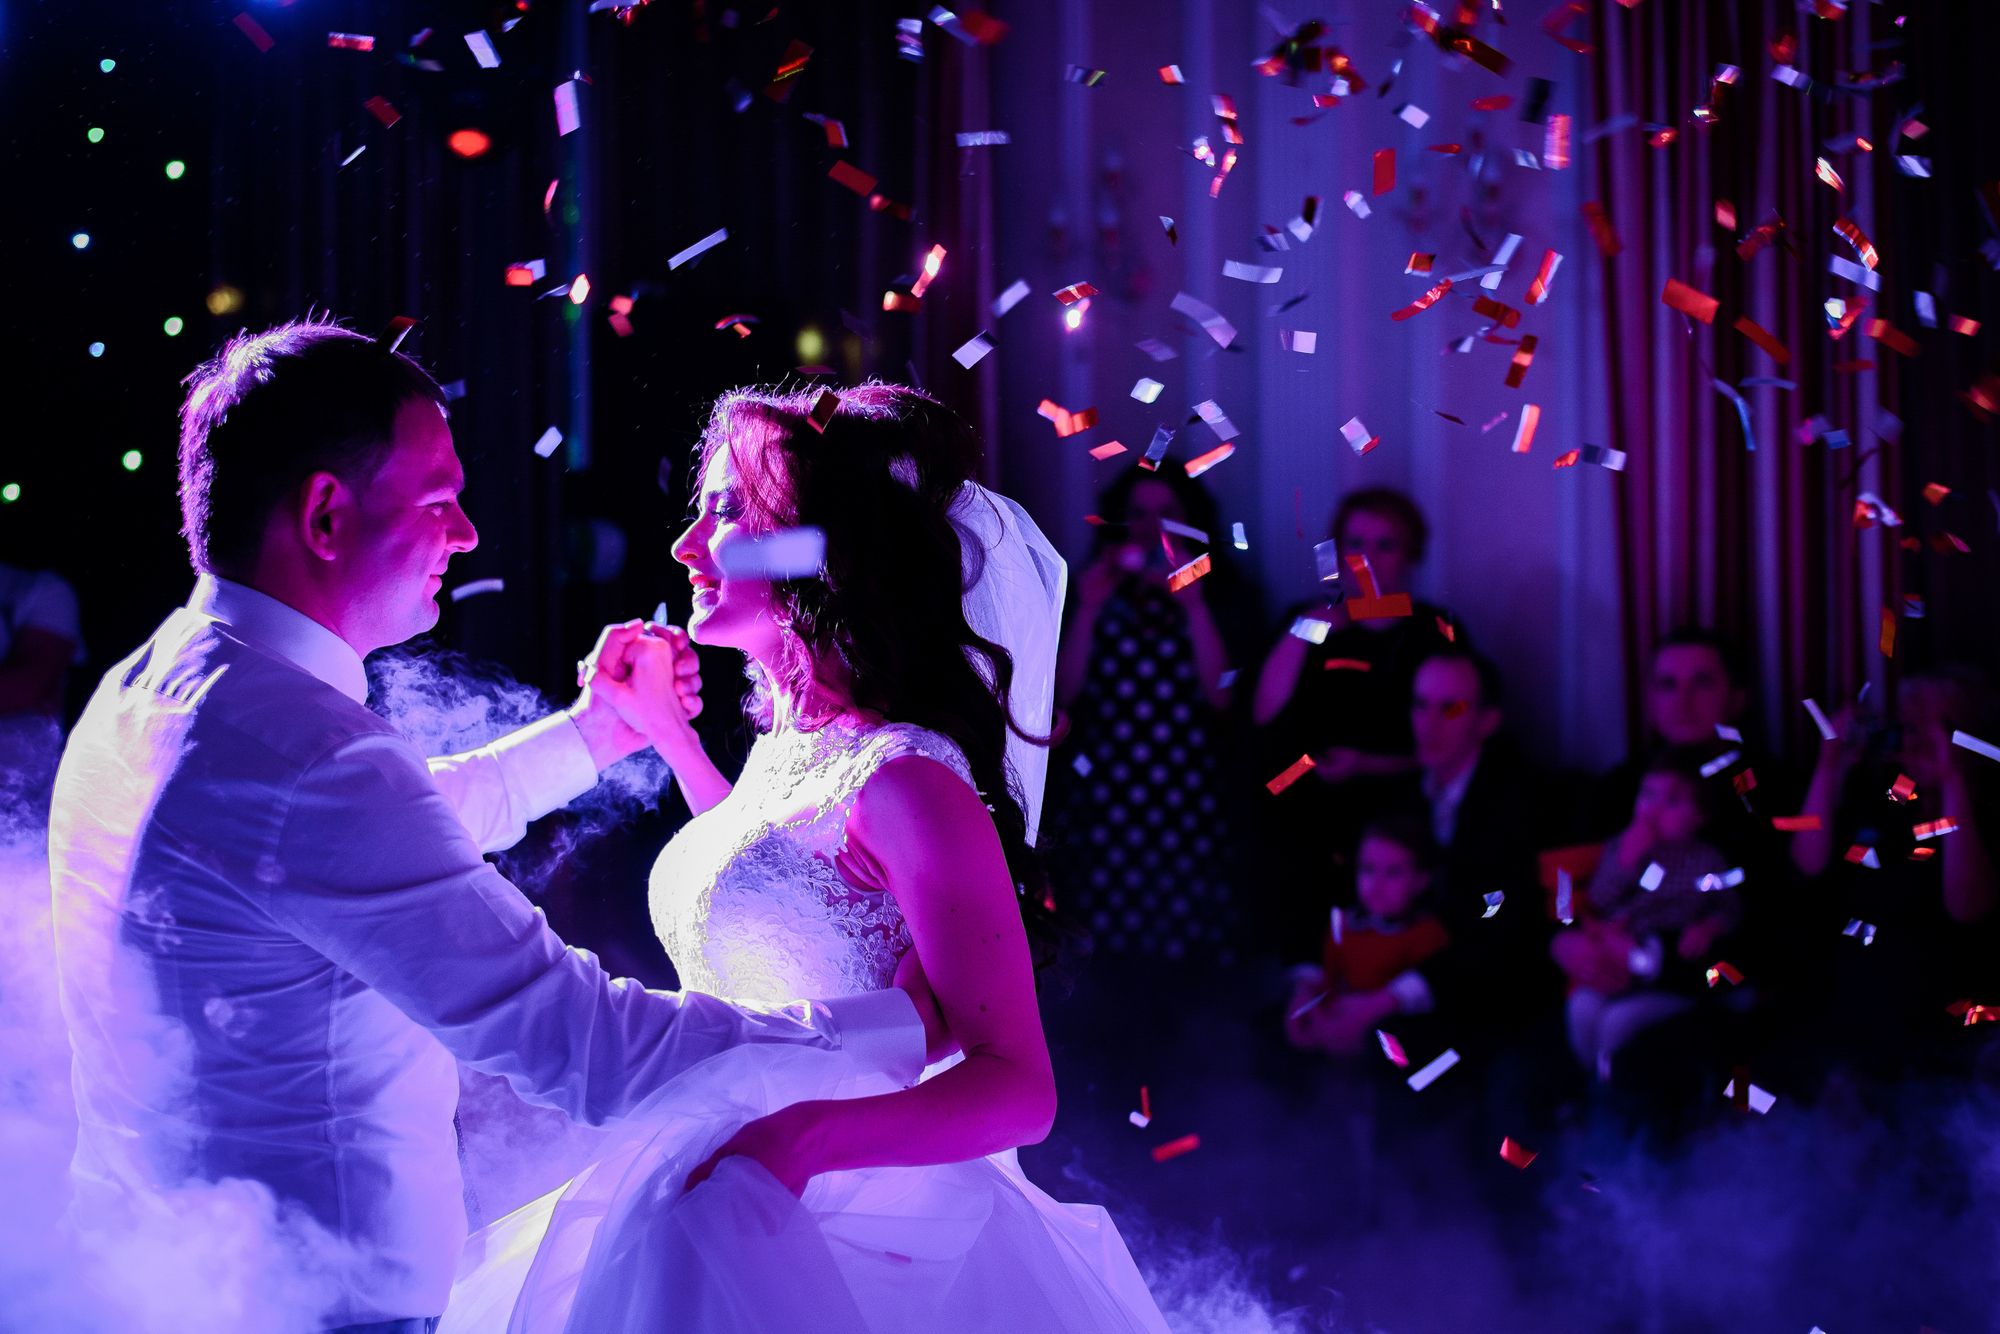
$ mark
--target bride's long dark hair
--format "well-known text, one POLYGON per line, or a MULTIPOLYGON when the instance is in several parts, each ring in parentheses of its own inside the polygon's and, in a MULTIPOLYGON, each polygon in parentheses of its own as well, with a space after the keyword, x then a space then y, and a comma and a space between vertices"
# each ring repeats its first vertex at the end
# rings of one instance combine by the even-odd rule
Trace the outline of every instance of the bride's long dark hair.
MULTIPOLYGON (((964 484, 975 476, 980 450, 970 428, 951 410, 912 388, 874 380, 844 391, 822 434, 808 417, 822 389, 741 388, 717 399, 700 446, 703 471, 719 450, 729 450, 746 519, 756 528, 818 527, 827 534, 824 570, 818 577, 773 581, 773 613, 788 630, 788 652, 773 668, 794 698, 804 699, 815 680, 839 684, 858 709, 940 733, 960 748, 999 835, 1038 970, 1074 943, 1074 932, 1052 910, 1046 872, 1026 838, 1025 813, 1006 782, 1005 749, 1009 730, 1039 745, 1049 742, 1019 729, 1008 706, 1015 666, 1005 649, 974 632, 964 615, 963 594, 979 574, 980 547, 964 543, 949 513, 964 484), (992 686, 974 664, 984 661, 992 686)), ((754 664, 746 711, 763 730, 772 727, 772 686, 754 664)))

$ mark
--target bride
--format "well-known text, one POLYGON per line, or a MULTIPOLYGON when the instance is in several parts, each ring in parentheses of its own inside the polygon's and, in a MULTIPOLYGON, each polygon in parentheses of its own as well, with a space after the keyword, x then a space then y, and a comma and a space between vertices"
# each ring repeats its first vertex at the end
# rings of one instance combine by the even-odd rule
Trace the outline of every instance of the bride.
POLYGON ((1042 793, 1064 565, 1022 509, 972 482, 978 446, 956 415, 915 390, 874 382, 843 393, 830 419, 812 412, 821 393, 733 392, 717 402, 703 440, 698 516, 672 548, 696 590, 687 635, 747 654, 752 718, 762 731, 734 787, 704 754, 674 683, 692 669, 680 633, 649 627, 596 667, 632 684, 636 724, 669 762, 695 816, 660 856, 651 876, 651 915, 686 988, 767 1003, 870 992, 921 969, 960 1048, 906 1089, 838 1073, 823 1052, 761 1048, 727 1052, 675 1081, 653 1114, 565 1187, 473 1236, 442 1329, 627 1334, 888 1334, 892 1331, 1166 1331, 1166 1326, 1107 1214, 1050 1199, 1020 1172, 1014 1149, 1045 1137, 1056 1109, 1053 1079, 1036 1003, 1035 970, 1053 951, 1054 925, 1031 846, 1042 793), (824 565, 810 577, 752 578, 771 535, 799 527, 825 533, 824 565))

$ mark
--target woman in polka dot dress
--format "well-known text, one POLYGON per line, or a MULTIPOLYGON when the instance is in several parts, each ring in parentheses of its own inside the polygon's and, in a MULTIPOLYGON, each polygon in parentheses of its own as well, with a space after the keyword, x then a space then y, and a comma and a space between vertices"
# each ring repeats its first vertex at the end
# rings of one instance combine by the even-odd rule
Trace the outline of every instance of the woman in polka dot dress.
POLYGON ((1158 473, 1132 469, 1100 496, 1097 553, 1075 584, 1074 617, 1064 632, 1056 694, 1071 723, 1067 740, 1051 762, 1051 819, 1045 844, 1061 908, 1090 927, 1098 953, 1144 955, 1196 964, 1232 961, 1238 916, 1228 869, 1230 842, 1223 780, 1227 723, 1236 666, 1223 625, 1254 624, 1255 609, 1225 563, 1213 499, 1170 461, 1158 473), (1178 592, 1168 591, 1168 574, 1207 551, 1215 569, 1178 592), (1214 542, 1189 537, 1186 530, 1198 530, 1214 542))

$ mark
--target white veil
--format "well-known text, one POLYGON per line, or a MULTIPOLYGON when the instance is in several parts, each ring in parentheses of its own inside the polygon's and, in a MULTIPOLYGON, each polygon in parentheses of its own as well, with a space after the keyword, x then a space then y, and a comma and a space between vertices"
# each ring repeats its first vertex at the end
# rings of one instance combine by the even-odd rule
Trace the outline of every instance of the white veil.
MULTIPOLYGON (((1053 721, 1056 660, 1067 577, 1066 564, 1029 515, 1013 500, 968 480, 953 505, 950 515, 966 546, 964 610, 973 631, 1008 650, 1015 666, 1009 703, 1015 725, 1032 736, 1048 737, 1053 721)), ((1028 844, 1035 845, 1047 774, 1048 748, 1030 743, 1009 730, 1006 749, 1008 781, 1025 814, 1028 844)), ((986 676, 984 659, 974 660, 986 676)))

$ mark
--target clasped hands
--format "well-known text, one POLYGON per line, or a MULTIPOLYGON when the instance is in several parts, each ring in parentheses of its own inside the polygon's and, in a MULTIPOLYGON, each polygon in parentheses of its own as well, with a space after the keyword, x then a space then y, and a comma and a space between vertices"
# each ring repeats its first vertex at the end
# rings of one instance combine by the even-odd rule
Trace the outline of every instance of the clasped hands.
POLYGON ((579 697, 569 711, 600 770, 650 744, 670 758, 672 751, 695 741, 691 723, 701 710, 699 663, 685 629, 639 620, 604 627, 591 651, 578 664, 579 697))

